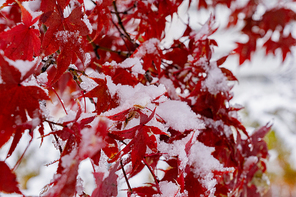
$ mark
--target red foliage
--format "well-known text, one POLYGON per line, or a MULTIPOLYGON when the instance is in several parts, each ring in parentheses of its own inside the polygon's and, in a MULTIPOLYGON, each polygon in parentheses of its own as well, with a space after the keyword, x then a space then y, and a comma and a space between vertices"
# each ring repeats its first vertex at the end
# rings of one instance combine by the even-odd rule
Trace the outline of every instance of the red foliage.
MULTIPOLYGON (((37 129, 43 140, 54 135, 60 152, 56 174, 44 192, 48 196, 89 196, 78 188, 78 172, 79 164, 89 157, 93 167, 93 174, 96 184, 91 196, 116 196, 122 189, 129 196, 135 195, 144 196, 260 196, 259 187, 253 179, 265 173, 268 153, 266 143, 262 139, 270 129, 269 124, 260 128, 250 136, 237 117, 238 108, 231 105, 232 95, 230 81, 238 81, 232 72, 223 66, 229 55, 213 60, 214 47, 218 47, 217 42, 210 37, 219 29, 215 24, 215 16, 211 14, 208 20, 199 30, 194 30, 187 22, 182 37, 174 40, 165 47, 162 42, 166 35, 165 29, 169 17, 174 17, 183 0, 127 1, 92 1, 94 7, 87 11, 82 1, 69 1, 41 0, 40 6, 29 12, 23 1, 7 0, 3 6, 9 9, 1 10, 0 21, 0 148, 13 138, 7 157, 14 153, 15 149, 26 130, 34 141, 33 130, 37 129), (130 184, 130 179, 144 170, 148 170, 152 178, 150 182, 136 187, 130 184), (54 115, 62 107, 67 115, 56 121, 46 114, 46 109, 54 115), (57 96, 61 103, 48 107, 48 100, 55 101, 57 96), (126 188, 119 184, 123 178, 127 184, 126 188), (53 131, 45 129, 47 124, 53 131)), ((232 9, 227 28, 237 25, 239 21, 245 22, 240 32, 250 38, 244 43, 238 42, 233 52, 239 56, 239 65, 250 59, 258 47, 258 40, 264 38, 263 46, 267 53, 275 54, 278 48, 284 61, 296 42, 291 32, 283 34, 288 24, 296 20, 294 11, 283 6, 267 9, 260 19, 253 16, 260 4, 258 0, 248 0, 244 6, 232 0, 215 0, 211 1, 199 0, 197 5, 198 9, 214 9, 218 6, 232 9), (271 37, 275 32, 279 33, 278 40, 271 37)), ((23 194, 18 186, 14 172, 4 161, 0 161, 0 192, 23 194)))

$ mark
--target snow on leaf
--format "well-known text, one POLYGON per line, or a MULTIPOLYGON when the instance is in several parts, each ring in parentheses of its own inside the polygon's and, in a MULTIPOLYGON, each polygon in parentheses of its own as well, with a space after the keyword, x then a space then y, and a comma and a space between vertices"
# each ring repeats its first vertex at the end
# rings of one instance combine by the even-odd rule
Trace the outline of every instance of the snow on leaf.
POLYGON ((190 35, 191 38, 194 38, 195 41, 203 40, 208 38, 208 36, 209 36, 216 32, 218 28, 219 27, 215 27, 215 23, 216 24, 214 19, 214 15, 211 14, 209 18, 201 28, 198 32, 192 32, 190 35))
POLYGON ((41 42, 39 37, 40 33, 38 29, 34 29, 34 27, 30 27, 40 18, 38 17, 33 20, 31 14, 20 4, 19 4, 21 8, 22 14, 22 24, 19 24, 9 30, 0 33, 0 39, 4 39, 6 43, 7 44, 0 47, 4 50, 4 55, 13 60, 19 59, 32 61, 34 56, 39 56, 40 52, 41 42))
POLYGON ((190 108, 185 102, 170 100, 169 100, 162 103, 157 107, 156 113, 166 122, 166 126, 170 127, 181 132, 183 132, 186 130, 195 130, 203 128, 203 124, 198 118, 198 117, 190 108))
MULTIPOLYGON (((27 114, 31 118, 40 118, 41 116, 39 109, 39 100, 48 100, 49 98, 46 92, 41 88, 37 86, 25 85, 27 86, 22 85, 21 74, 15 67, 11 66, 3 59, 2 55, 0 55, 0 74, 3 82, 0 86, 0 92, 1 90, 0 99, 0 105, 1 109, 0 116, 0 121, 6 124, 0 124, 0 130, 6 130, 0 134, 2 139, 6 140, 1 140, 0 147, 13 135, 14 131, 13 126, 17 120, 20 124, 28 122, 27 114)), ((24 129, 30 128, 29 125, 24 125, 20 132, 24 129)))
POLYGON ((113 98, 112 97, 107 86, 107 81, 106 79, 92 78, 98 85, 94 88, 88 92, 84 95, 86 97, 97 98, 96 107, 96 112, 99 114, 105 111, 113 108, 117 106, 118 105, 115 99, 113 98))
POLYGON ((113 167, 109 169, 109 175, 107 178, 103 179, 104 177, 104 173, 100 172, 95 172, 94 175, 96 182, 97 187, 93 192, 91 196, 92 197, 102 197, 117 196, 117 182, 118 176, 116 173, 119 163, 118 161, 117 163, 113 165, 113 167))
POLYGON ((67 168, 65 168, 61 174, 57 174, 54 178, 55 179, 51 182, 51 186, 45 195, 46 196, 73 196, 76 190, 75 188, 77 179, 79 162, 78 161, 75 152, 71 158, 67 155, 63 157, 68 157, 63 160, 68 163, 66 164, 67 168))
POLYGON ((207 88, 210 93, 214 95, 218 94, 220 92, 227 92, 230 90, 230 86, 228 84, 227 77, 223 74, 221 69, 216 66, 215 64, 211 64, 206 79, 202 83, 203 88, 207 88))

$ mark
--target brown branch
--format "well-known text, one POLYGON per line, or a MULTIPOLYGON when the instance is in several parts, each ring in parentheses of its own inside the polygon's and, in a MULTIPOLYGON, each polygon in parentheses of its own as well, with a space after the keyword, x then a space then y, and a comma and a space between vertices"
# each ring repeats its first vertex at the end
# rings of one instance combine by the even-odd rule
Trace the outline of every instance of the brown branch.
POLYGON ((114 0, 113 1, 112 3, 115 11, 116 17, 117 17, 119 26, 120 26, 124 33, 126 38, 132 43, 135 45, 136 45, 135 43, 131 38, 129 34, 126 30, 124 26, 123 25, 121 18, 119 15, 119 13, 116 5, 116 1, 114 0))
POLYGON ((119 55, 124 57, 128 57, 129 55, 129 53, 128 52, 120 51, 113 50, 108 48, 104 47, 98 45, 93 42, 89 35, 88 34, 87 38, 90 43, 91 44, 93 48, 97 58, 100 59, 100 57, 97 51, 98 49, 104 51, 115 53, 119 55))

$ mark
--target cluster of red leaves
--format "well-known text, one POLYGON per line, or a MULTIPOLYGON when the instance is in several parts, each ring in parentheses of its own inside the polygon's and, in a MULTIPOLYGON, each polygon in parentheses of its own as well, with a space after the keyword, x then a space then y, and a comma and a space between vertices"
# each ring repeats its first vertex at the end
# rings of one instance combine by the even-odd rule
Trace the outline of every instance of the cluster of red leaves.
MULTIPOLYGON (((229 19, 228 28, 237 25, 238 21, 243 21, 244 25, 240 32, 248 37, 248 41, 244 43, 237 42, 237 47, 234 51, 239 55, 239 63, 242 64, 247 60, 251 60, 251 56, 253 52, 257 49, 257 42, 259 39, 264 40, 263 48, 264 46, 267 54, 272 52, 275 56, 275 52, 278 48, 282 53, 282 59, 285 60, 287 56, 287 54, 291 52, 291 48, 296 45, 296 40, 290 33, 288 34, 283 30, 288 29, 292 22, 295 22, 296 18, 296 12, 294 11, 288 6, 284 4, 278 5, 276 7, 264 6, 266 10, 259 20, 258 17, 253 17, 256 12, 259 8, 257 7, 262 6, 262 2, 257 0, 249 0, 242 5, 239 5, 240 2, 232 0, 215 0, 210 4, 204 0, 200 0, 198 6, 199 9, 204 8, 215 7, 220 4, 221 5, 227 5, 228 8, 233 7, 229 19), (273 34, 278 35, 273 37, 273 34)), ((271 2, 266 2, 268 6, 271 2)))
MULTIPOLYGON (((1 10, 0 21, 0 148, 13 138, 7 158, 12 154, 25 131, 33 138, 34 129, 38 131, 42 139, 53 136, 57 143, 60 154, 56 176, 48 186, 45 195, 52 196, 89 196, 76 188, 79 163, 87 158, 91 159, 97 187, 93 191, 92 196, 117 196, 119 179, 125 179, 127 186, 127 196, 134 194, 141 196, 164 195, 166 184, 175 185, 170 196, 260 196, 254 177, 262 177, 266 169, 267 147, 262 139, 270 128, 267 124, 249 136, 245 128, 237 118, 238 107, 233 107, 230 103, 232 96, 229 81, 238 81, 232 72, 222 66, 227 56, 216 61, 212 60, 213 48, 219 46, 210 36, 217 31, 212 15, 198 32, 188 26, 183 35, 167 48, 162 47, 160 43, 165 36, 166 17, 174 15, 182 1, 159 0, 153 1, 89 1, 94 4, 92 10, 86 10, 83 1, 66 1, 41 0, 40 6, 30 12, 22 5, 22 1, 10 1, 3 5, 8 11, 1 10), (158 109, 166 103, 171 103, 170 109, 185 104, 188 108, 188 113, 200 126, 186 120, 171 122, 172 114, 158 115, 158 109), (64 108, 65 117, 56 121, 46 113, 46 100, 65 100, 54 108, 64 108), (153 178, 153 182, 137 187, 130 186, 129 179, 140 173, 144 168, 148 169, 153 178), (212 159, 201 163, 193 155, 196 147, 215 148, 207 157, 212 159), (109 172, 98 171, 96 167, 102 164, 102 157, 106 157, 110 165, 109 172), (206 169, 207 162, 219 162, 222 167, 213 167, 203 173, 197 173, 198 169, 206 169), (69 110, 76 111, 75 117, 67 114, 69 110), (170 147, 177 151, 173 153, 162 147, 170 147), (49 126, 53 131, 44 131, 45 124, 49 126), (158 167, 161 162, 167 164, 167 168, 158 167), (36 17, 32 16, 31 12, 42 13, 36 17), (157 176, 157 171, 163 171, 163 176, 157 176), (88 110, 87 104, 93 107, 93 112, 88 110), (143 107, 142 96, 146 102, 143 107), (86 74, 91 70, 94 74, 86 74)), ((241 31, 249 37, 248 43, 238 43, 236 51, 242 64, 256 49, 257 40, 264 37, 268 32, 280 31, 280 36, 278 42, 269 38, 265 43, 266 53, 282 49, 284 60, 295 40, 291 34, 285 36, 283 32, 287 24, 295 19, 295 13, 288 8, 280 7, 267 10, 259 21, 252 18, 259 3, 251 0, 243 7, 235 7, 230 17, 229 26, 236 25, 240 14, 244 14, 245 25, 241 31)), ((0 180, 0 192, 23 194, 18 187, 15 174, 4 161, 0 161, 0 180)), ((215 7, 220 4, 229 7, 234 7, 236 0, 213 0, 210 6, 207 1, 198 0, 198 8, 215 7)), ((56 109, 48 109, 54 114, 56 109)), ((173 112, 179 114, 178 108, 173 112)))

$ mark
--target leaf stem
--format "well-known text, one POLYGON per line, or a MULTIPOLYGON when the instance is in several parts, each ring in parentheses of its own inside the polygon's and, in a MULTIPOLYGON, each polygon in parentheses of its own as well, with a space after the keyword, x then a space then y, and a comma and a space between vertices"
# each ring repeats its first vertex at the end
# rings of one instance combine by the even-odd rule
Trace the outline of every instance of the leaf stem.
POLYGON ((125 171, 124 168, 122 161, 122 159, 120 159, 120 163, 122 171, 123 171, 124 177, 128 187, 130 193, 131 191, 131 194, 133 190, 132 189, 129 182, 125 171))
POLYGON ((113 1, 112 3, 115 11, 116 17, 117 17, 119 26, 120 26, 124 33, 126 38, 132 43, 135 45, 137 44, 132 40, 130 36, 123 25, 121 18, 119 15, 119 13, 116 5, 116 1, 114 0, 113 1))
POLYGON ((57 96, 67 116, 68 114, 63 103, 63 102, 57 92, 55 91, 53 87, 50 87, 50 88, 57 96))
POLYGON ((154 179, 158 192, 161 193, 159 185, 159 182, 157 178, 151 168, 146 161, 146 160, 145 156, 143 160, 142 160, 146 166, 148 168, 154 179))

